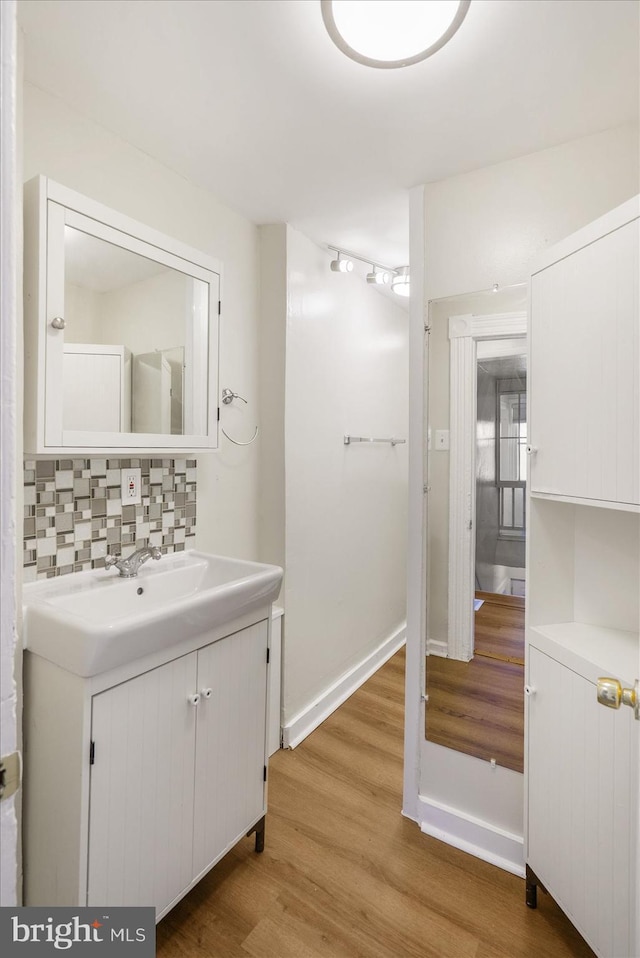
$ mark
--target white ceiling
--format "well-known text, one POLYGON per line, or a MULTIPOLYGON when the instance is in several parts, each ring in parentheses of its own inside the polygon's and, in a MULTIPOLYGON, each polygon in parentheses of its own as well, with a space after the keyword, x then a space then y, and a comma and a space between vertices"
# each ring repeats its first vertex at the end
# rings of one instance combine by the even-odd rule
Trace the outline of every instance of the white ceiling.
POLYGON ((52 93, 258 223, 286 221, 318 242, 343 246, 392 266, 408 262, 407 189, 638 119, 639 3, 635 0, 473 0, 466 19, 450 43, 428 60, 400 70, 376 70, 350 61, 332 44, 322 23, 319 0, 19 0, 19 18, 25 33, 25 78, 52 93))

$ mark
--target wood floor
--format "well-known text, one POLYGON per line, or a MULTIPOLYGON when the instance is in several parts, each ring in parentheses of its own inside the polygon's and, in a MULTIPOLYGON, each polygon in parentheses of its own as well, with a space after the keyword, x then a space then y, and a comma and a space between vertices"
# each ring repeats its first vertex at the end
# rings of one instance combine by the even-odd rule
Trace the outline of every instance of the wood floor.
POLYGON ((521 597, 481 592, 476 592, 476 598, 483 600, 483 604, 475 614, 474 633, 474 654, 483 656, 524 666, 524 623, 525 599, 521 597))
POLYGON ((550 898, 541 894, 536 912, 524 906, 524 881, 422 834, 416 824, 401 817, 403 748, 404 655, 401 651, 295 750, 275 753, 269 766, 269 806, 264 854, 255 855, 252 838, 241 841, 157 927, 157 955, 161 958, 441 958, 593 958, 593 954, 550 898))
POLYGON ((487 761, 494 759, 499 766, 522 772, 524 765, 524 598, 477 592, 476 596, 483 599, 483 605, 475 614, 475 656, 469 663, 435 656, 429 656, 427 667, 427 688, 426 733, 428 740, 487 761))

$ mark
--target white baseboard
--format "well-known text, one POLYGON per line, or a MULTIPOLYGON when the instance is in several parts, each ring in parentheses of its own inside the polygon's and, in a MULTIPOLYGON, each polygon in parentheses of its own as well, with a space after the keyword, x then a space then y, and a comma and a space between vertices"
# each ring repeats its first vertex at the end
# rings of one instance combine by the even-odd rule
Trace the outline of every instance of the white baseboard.
POLYGON ((435 639, 427 639, 426 650, 427 648, 427 655, 434 655, 447 658, 448 654, 448 643, 445 639, 444 641, 435 639))
POLYGON ((361 662, 346 673, 313 702, 290 720, 282 729, 283 748, 295 748, 349 697, 394 654, 406 643, 406 623, 401 628, 390 636, 361 662))
POLYGON ((525 876, 523 838, 423 796, 419 796, 418 812, 421 831, 444 842, 520 877, 525 876))

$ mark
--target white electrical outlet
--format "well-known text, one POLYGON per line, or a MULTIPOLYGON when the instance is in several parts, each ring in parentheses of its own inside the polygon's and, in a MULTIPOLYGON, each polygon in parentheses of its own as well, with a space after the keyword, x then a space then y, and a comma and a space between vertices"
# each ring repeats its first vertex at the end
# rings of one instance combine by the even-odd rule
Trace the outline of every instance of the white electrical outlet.
POLYGON ((123 506, 140 504, 142 500, 141 493, 141 468, 125 468, 121 470, 121 496, 123 506))

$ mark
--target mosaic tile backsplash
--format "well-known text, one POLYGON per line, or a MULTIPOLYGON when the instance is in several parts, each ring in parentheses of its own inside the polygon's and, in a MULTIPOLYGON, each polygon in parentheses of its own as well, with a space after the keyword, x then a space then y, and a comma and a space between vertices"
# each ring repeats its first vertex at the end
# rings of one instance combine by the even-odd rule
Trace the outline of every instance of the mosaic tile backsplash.
POLYGON ((196 461, 183 459, 123 458, 24 460, 24 582, 105 566, 104 558, 107 554, 128 555, 136 549, 148 545, 159 546, 164 554, 195 546, 196 506, 196 461), (123 505, 121 495, 121 472, 122 468, 141 468, 141 505, 123 505))

